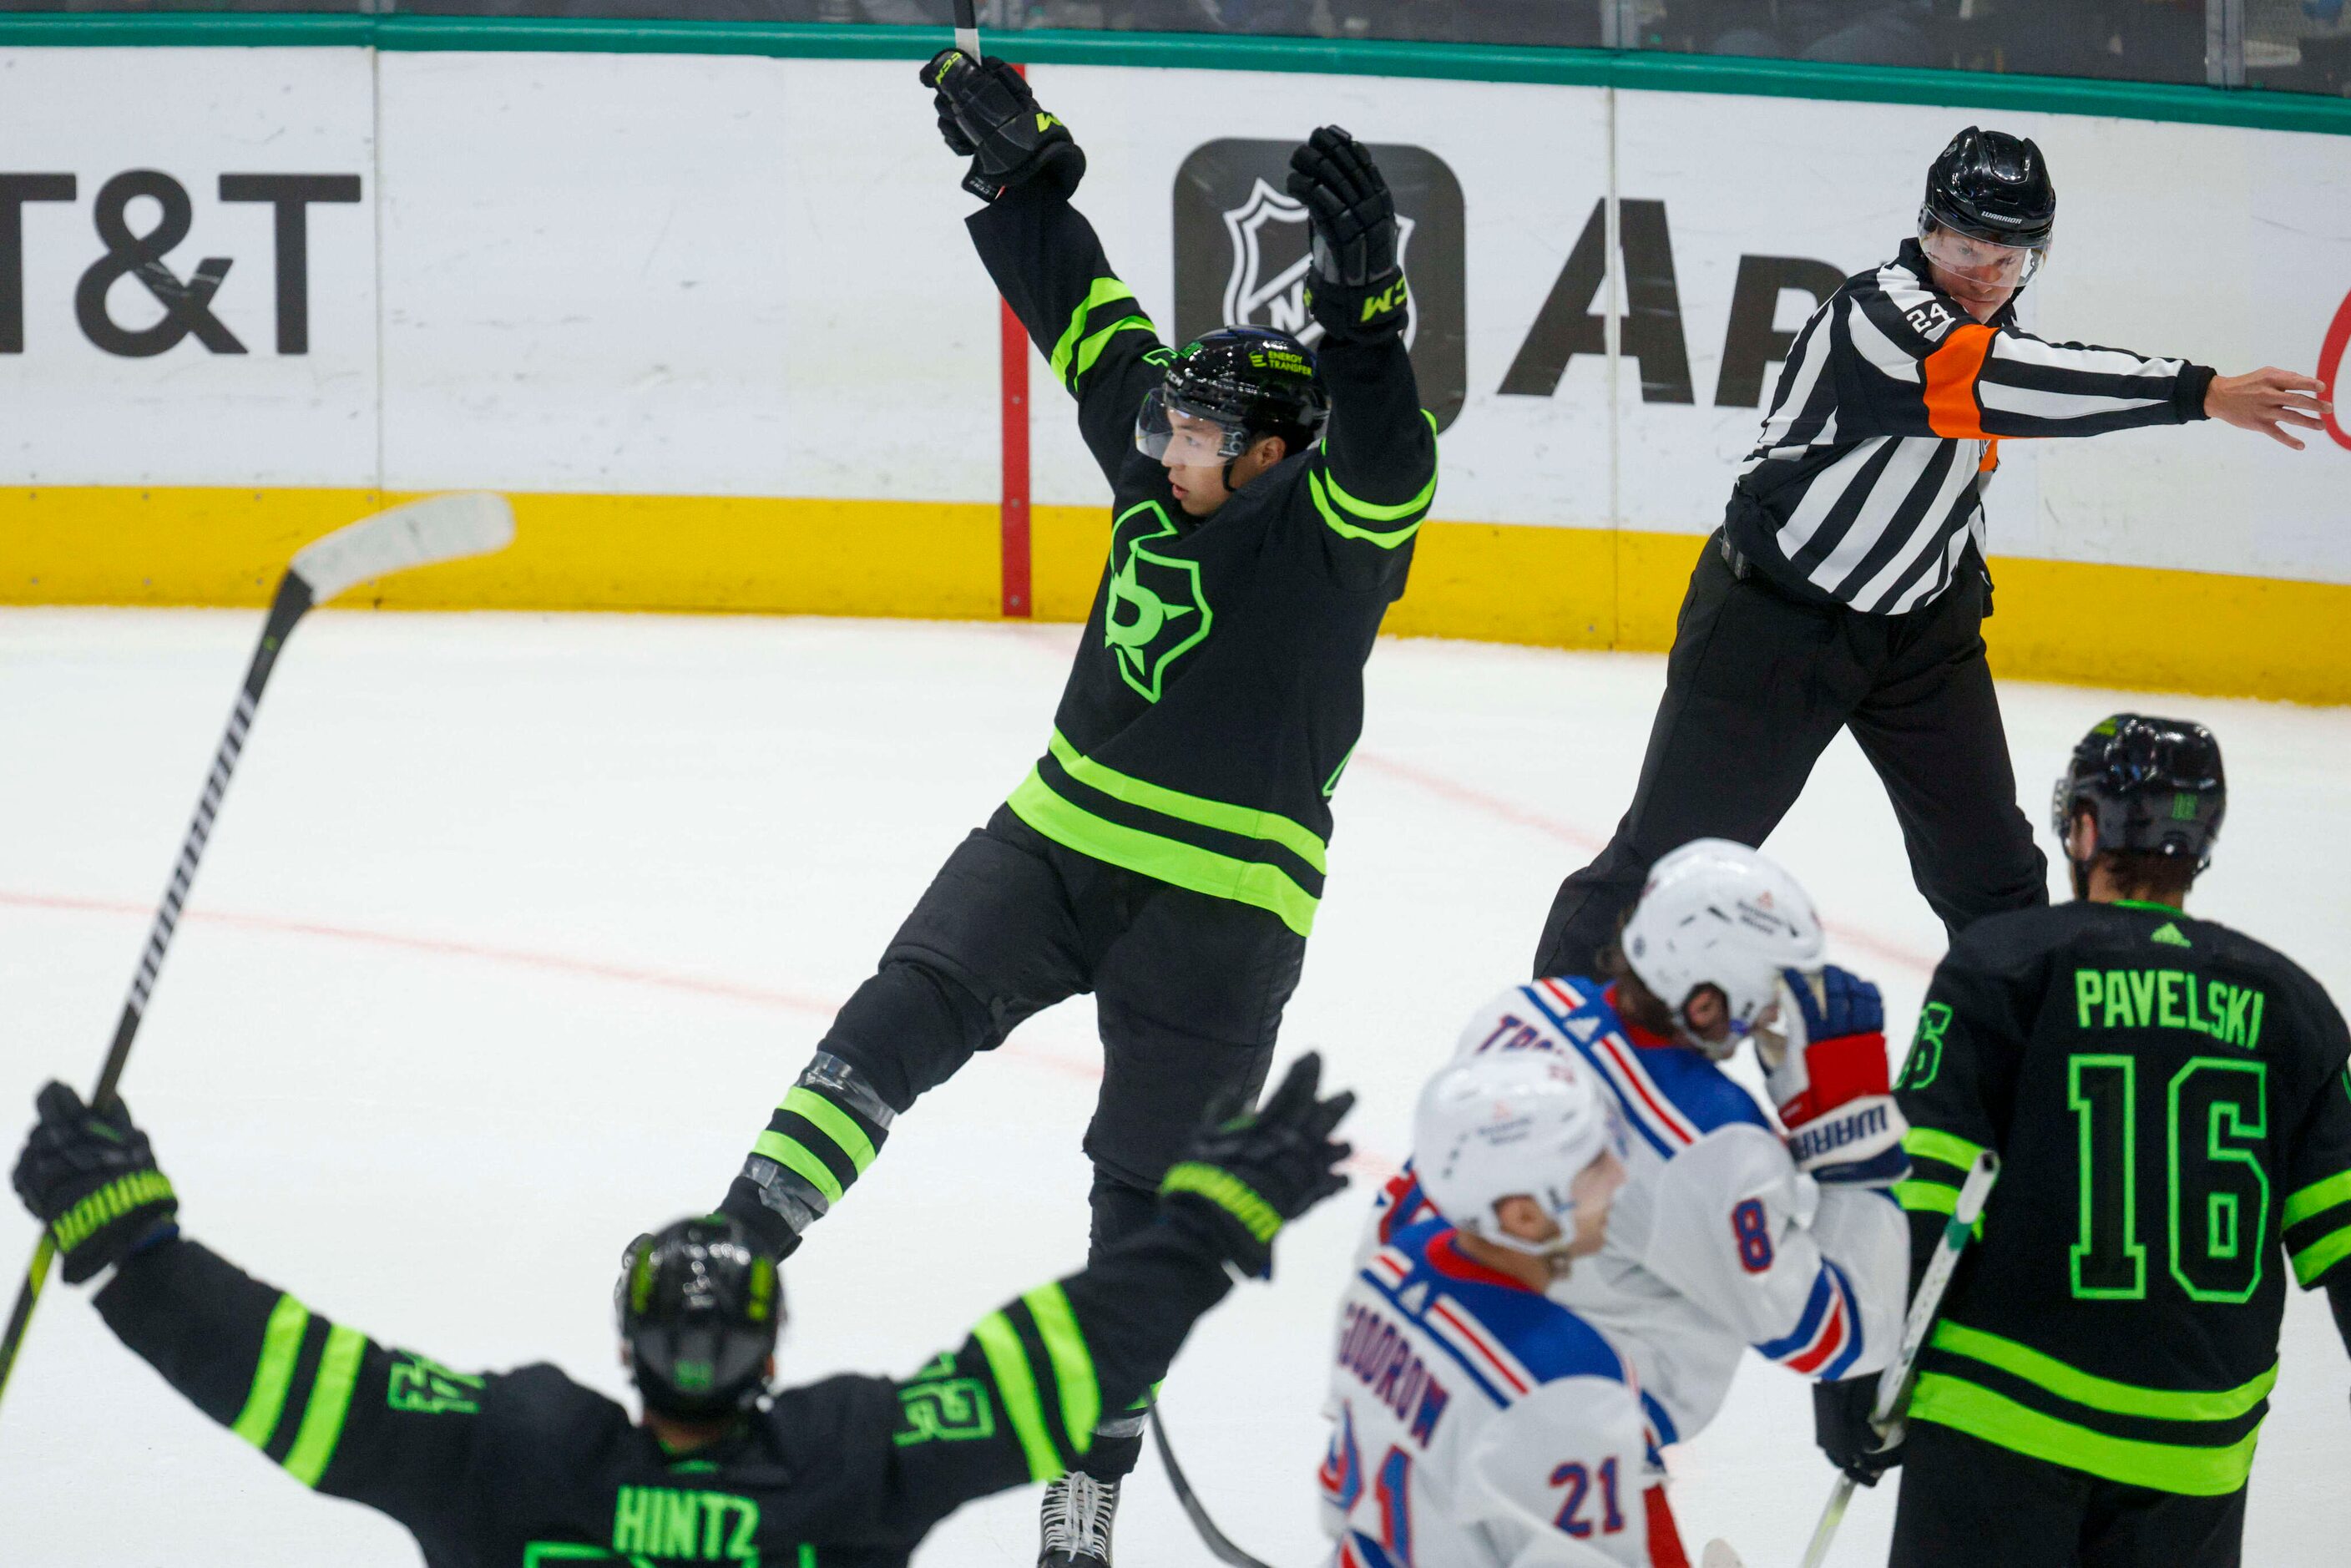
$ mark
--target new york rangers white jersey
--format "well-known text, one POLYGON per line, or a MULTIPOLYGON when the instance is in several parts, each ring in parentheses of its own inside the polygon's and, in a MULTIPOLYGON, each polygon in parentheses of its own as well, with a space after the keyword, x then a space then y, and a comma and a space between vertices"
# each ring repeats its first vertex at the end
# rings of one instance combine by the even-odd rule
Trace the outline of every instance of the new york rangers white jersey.
MULTIPOLYGON (((1610 1088, 1626 1125, 1628 1181, 1614 1201, 1604 1252, 1578 1262, 1552 1295, 1610 1335, 1634 1362, 1650 1427, 1659 1447, 1693 1437, 1719 1412, 1745 1348, 1813 1378, 1842 1378, 1878 1370, 1897 1349, 1907 1291, 1908 1239, 1901 1210, 1886 1192, 1825 1187, 1798 1172, 1772 1119, 1740 1084, 1700 1051, 1645 1034, 1618 1017, 1601 981, 1555 977, 1512 988, 1482 1009, 1461 1037, 1460 1055, 1514 1051, 1572 1051, 1610 1088)), ((1374 1217, 1373 1241, 1433 1215, 1408 1170, 1384 1193, 1374 1217)))
POLYGON ((1608 1336, 1561 1304, 1466 1255, 1452 1227, 1436 1218, 1399 1229, 1368 1255, 1343 1299, 1332 1386, 1330 1448, 1318 1476, 1333 1568, 1651 1568, 1645 1428, 1635 1373, 1608 1336))

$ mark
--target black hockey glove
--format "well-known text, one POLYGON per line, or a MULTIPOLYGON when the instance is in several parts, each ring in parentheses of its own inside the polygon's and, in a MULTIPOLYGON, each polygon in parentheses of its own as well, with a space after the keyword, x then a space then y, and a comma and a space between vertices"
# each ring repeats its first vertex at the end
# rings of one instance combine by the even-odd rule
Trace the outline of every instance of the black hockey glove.
POLYGON ((1366 339, 1402 331, 1407 320, 1408 294, 1398 262, 1399 233, 1392 194, 1366 150, 1343 130, 1334 126, 1319 129, 1292 155, 1286 190, 1308 210, 1311 229, 1311 259, 1306 302, 1311 315, 1332 337, 1366 339))
POLYGON ((1901 1443, 1883 1448, 1884 1439, 1870 1420, 1876 1401, 1879 1375, 1875 1373, 1837 1381, 1818 1381, 1813 1387, 1817 1443, 1834 1465, 1861 1486, 1873 1487, 1886 1470, 1902 1463, 1901 1443))
POLYGON ((104 1111, 92 1111, 67 1085, 53 1081, 37 1096, 37 1121, 15 1167, 12 1185, 28 1209, 47 1228, 60 1257, 65 1281, 78 1285, 174 1227, 177 1201, 170 1182, 157 1167, 147 1135, 133 1124, 120 1099, 104 1111))
POLYGON ((1295 1061, 1278 1088, 1256 1112, 1213 1113, 1160 1186, 1160 1205, 1170 1219, 1207 1235, 1241 1270, 1270 1278, 1272 1241, 1282 1224, 1344 1188, 1348 1180, 1334 1168, 1352 1152, 1350 1145, 1332 1140, 1331 1134, 1355 1102, 1352 1091, 1317 1100, 1321 1064, 1318 1053, 1310 1052, 1295 1061))
POLYGON ((1040 110, 1024 78, 1008 62, 995 57, 976 61, 955 48, 941 51, 921 68, 920 81, 933 89, 942 136, 952 152, 973 158, 962 185, 970 193, 992 203, 1013 187, 1034 182, 1065 198, 1073 193, 1085 172, 1085 156, 1059 118, 1040 110))

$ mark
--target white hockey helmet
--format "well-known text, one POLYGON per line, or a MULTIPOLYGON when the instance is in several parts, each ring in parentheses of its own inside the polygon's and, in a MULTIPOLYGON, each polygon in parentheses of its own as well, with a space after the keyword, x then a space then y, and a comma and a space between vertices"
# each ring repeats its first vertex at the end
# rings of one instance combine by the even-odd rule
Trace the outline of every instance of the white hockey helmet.
POLYGON ((1613 1100, 1588 1067, 1568 1053, 1530 1051, 1475 1057, 1450 1063, 1430 1080, 1419 1098, 1414 1126, 1414 1166, 1426 1197, 1447 1222, 1499 1245, 1539 1256, 1562 1252, 1574 1237, 1573 1185, 1580 1174, 1604 1152, 1624 1153, 1624 1132, 1613 1100), (1561 1226, 1562 1237, 1546 1246, 1531 1243, 1502 1231, 1494 1208, 1502 1199, 1520 1194, 1531 1197, 1561 1226))
POLYGON ((1708 984, 1720 990, 1727 1006, 1732 1044, 1748 1034, 1776 998, 1782 968, 1808 969, 1819 964, 1825 942, 1807 894, 1782 869, 1750 847, 1724 839, 1704 838, 1687 843, 1656 862, 1620 938, 1625 959, 1646 988, 1671 1009, 1678 1023, 1691 995, 1708 984))

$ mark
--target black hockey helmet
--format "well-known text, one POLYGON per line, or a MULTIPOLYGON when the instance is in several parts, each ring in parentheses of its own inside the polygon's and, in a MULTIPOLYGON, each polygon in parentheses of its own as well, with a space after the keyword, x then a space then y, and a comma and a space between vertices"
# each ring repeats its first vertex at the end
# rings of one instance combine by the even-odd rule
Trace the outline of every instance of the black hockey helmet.
POLYGON ((1186 345, 1167 362, 1162 385, 1147 395, 1137 419, 1136 446, 1155 458, 1165 457, 1176 432, 1171 413, 1213 423, 1222 433, 1212 456, 1218 462, 1238 457, 1257 437, 1281 436, 1291 455, 1303 451, 1317 439, 1329 414, 1330 400, 1311 350, 1290 334, 1249 327, 1226 327, 1186 345))
POLYGON ((2225 811, 2226 788, 2219 744, 2208 727, 2186 721, 2121 713, 2096 725, 2074 748, 2066 774, 2057 781, 2053 800, 2053 827, 2063 843, 2079 810, 2095 812, 2095 850, 2150 852, 2192 861, 2198 873, 2208 867, 2225 811))
POLYGON ((2047 247, 2053 231, 2056 199, 2043 157, 2033 141, 1970 126, 1955 136, 1929 167, 1919 220, 1922 235, 1933 225, 1989 244, 2039 250, 2047 247))
POLYGON ((637 1385, 648 1408, 683 1419, 723 1416, 746 1407, 766 1388, 767 1366, 786 1314, 777 1260, 737 1221, 722 1214, 680 1220, 653 1234, 639 1236, 627 1249, 615 1291, 616 1312, 637 1385))

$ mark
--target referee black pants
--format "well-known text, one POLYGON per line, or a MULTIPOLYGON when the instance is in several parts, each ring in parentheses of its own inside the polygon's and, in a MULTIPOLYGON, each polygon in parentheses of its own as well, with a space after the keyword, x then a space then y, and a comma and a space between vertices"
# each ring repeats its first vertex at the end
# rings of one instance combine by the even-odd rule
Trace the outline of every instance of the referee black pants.
POLYGON ((2016 801, 2013 773, 1980 631, 1989 590, 1970 560, 1947 592, 1907 614, 1882 616, 1797 601, 1757 576, 1735 577, 1716 534, 1704 546, 1678 616, 1667 679, 1633 801, 1600 857, 1566 879, 1555 898, 1535 958, 1535 975, 1587 973, 1612 942, 1656 859, 1697 837, 1722 837, 1760 847, 1795 801, 1818 758, 1841 727, 1849 727, 1886 787, 1903 832, 1915 883, 1952 935, 1983 915, 2046 903, 2046 862, 2016 801))
POLYGON ((2112 1481, 2018 1453, 1938 1424, 1919 1422, 1907 1428, 1889 1568, 2239 1568, 2247 1490, 2210 1497, 2172 1493, 2112 1481))

